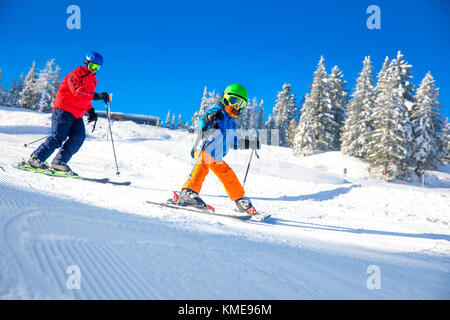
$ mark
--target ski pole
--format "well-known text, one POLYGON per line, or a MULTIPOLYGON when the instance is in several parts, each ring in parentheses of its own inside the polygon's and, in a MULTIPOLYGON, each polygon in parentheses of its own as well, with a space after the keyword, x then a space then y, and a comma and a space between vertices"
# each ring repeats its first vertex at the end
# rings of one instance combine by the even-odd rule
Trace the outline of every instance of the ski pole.
POLYGON ((95 129, 97 121, 97 119, 96 119, 93 125, 93 127, 91 133, 93 133, 95 129))
MULTIPOLYGON (((116 169, 117 170, 116 175, 120 175, 119 169, 118 166, 117 161, 114 144, 110 120, 110 114, 108 111, 108 106, 106 102, 105 101, 105 105, 108 121, 109 133, 111 137, 111 139, 113 151, 115 161, 116 169)), ((111 104, 112 98, 112 94, 110 94, 109 98, 110 106, 111 104)))
POLYGON ((252 150, 249 161, 247 167, 245 175, 242 186, 244 188, 247 177, 249 170, 252 158, 254 151, 254 149, 252 149, 252 150))
POLYGON ((29 143, 25 143, 24 146, 25 147, 26 147, 37 142, 47 138, 51 136, 52 135, 48 135, 39 139, 29 143))
POLYGON ((252 149, 252 150, 249 161, 247 167, 242 187, 244 187, 247 177, 249 171, 250 165, 252 158, 254 152, 256 156, 259 160, 259 156, 256 150, 257 149, 252 149))

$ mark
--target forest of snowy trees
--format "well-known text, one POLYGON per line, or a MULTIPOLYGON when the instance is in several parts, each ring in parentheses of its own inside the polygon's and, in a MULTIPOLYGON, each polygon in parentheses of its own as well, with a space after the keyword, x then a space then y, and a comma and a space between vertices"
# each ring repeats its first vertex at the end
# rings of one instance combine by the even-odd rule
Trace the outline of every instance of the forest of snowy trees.
MULTIPOLYGON (((353 91, 350 96, 341 70, 335 65, 329 74, 326 69, 324 56, 320 58, 308 92, 298 105, 290 84, 284 84, 278 94, 272 112, 265 122, 263 101, 258 103, 256 98, 250 99, 245 111, 237 120, 238 128, 242 130, 265 129, 264 133, 276 131, 278 135, 276 143, 282 146, 292 147, 295 156, 305 156, 324 151, 341 151, 345 154, 359 158, 368 163, 370 172, 375 176, 387 180, 408 178, 408 167, 415 166, 420 162, 425 168, 433 168, 437 163, 450 160, 450 129, 448 119, 443 119, 438 98, 438 89, 429 71, 415 90, 412 80, 412 67, 404 59, 403 54, 399 51, 394 59, 386 58, 379 72, 375 83, 371 57, 365 57, 362 68, 353 91)), ((205 87, 200 110, 192 117, 191 126, 210 107, 216 104, 220 96, 214 92, 208 92, 205 87)), ((263 141, 273 145, 269 135, 269 139, 263 141)))
POLYGON ((25 77, 22 73, 19 78, 20 79, 14 78, 9 90, 3 89, 1 85, 1 75, 2 71, 0 69, 0 105, 10 107, 25 108, 33 110, 39 110, 43 112, 51 112, 54 100, 61 81, 60 78, 60 69, 58 65, 54 65, 56 60, 52 59, 47 62, 45 67, 41 70, 37 72, 35 61, 25 77))
MULTIPOLYGON (((368 163, 370 172, 379 178, 387 180, 408 178, 408 168, 416 165, 420 162, 426 168, 433 168, 437 163, 450 160, 450 129, 448 119, 444 119, 440 111, 439 92, 434 79, 429 71, 417 86, 412 82, 412 66, 405 61, 403 54, 399 51, 394 59, 386 58, 375 78, 374 69, 370 57, 365 57, 355 86, 350 96, 341 69, 335 66, 327 73, 324 57, 320 57, 309 90, 298 103, 291 84, 283 84, 271 113, 265 122, 264 102, 254 97, 250 98, 244 111, 236 120, 238 128, 245 135, 260 133, 262 143, 275 144, 291 148, 296 156, 305 156, 324 151, 341 151, 345 154, 359 158, 368 163)), ((0 105, 50 112, 60 81, 60 69, 52 58, 41 71, 37 71, 34 61, 26 76, 22 75, 14 79, 9 90, 2 88, 0 71, 0 105)), ((169 110, 165 121, 160 124, 167 128, 194 131, 198 119, 207 110, 217 104, 222 95, 205 87, 198 111, 194 113, 189 121, 183 121, 181 114, 175 115, 169 110)))
POLYGON ((339 150, 348 155, 360 158, 368 163, 370 172, 381 179, 408 179, 408 167, 421 163, 426 167, 432 167, 439 161, 449 158, 449 129, 440 112, 441 106, 438 100, 438 89, 430 72, 428 71, 416 91, 412 82, 411 66, 403 59, 403 54, 399 51, 391 62, 387 57, 377 77, 377 84, 373 80, 373 69, 370 57, 366 57, 351 97, 349 97, 340 70, 335 66, 331 71, 331 75, 326 73, 323 56, 321 57, 314 75, 311 91, 306 95, 300 119, 294 136, 293 153, 300 156, 311 154, 318 151, 339 150))

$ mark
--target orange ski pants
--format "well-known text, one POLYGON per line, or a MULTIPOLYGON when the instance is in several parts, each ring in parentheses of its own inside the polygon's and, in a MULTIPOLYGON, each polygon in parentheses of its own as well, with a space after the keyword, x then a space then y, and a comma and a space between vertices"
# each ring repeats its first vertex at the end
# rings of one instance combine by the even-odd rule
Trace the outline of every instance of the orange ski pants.
MULTIPOLYGON (((203 151, 195 166, 191 175, 182 187, 187 188, 199 193, 202 187, 203 182, 211 169, 219 179, 223 185, 229 197, 233 201, 238 200, 244 196, 245 192, 242 186, 234 172, 226 162, 216 160, 209 154, 203 151)), ((195 160, 199 156, 200 150, 195 150, 195 160)))

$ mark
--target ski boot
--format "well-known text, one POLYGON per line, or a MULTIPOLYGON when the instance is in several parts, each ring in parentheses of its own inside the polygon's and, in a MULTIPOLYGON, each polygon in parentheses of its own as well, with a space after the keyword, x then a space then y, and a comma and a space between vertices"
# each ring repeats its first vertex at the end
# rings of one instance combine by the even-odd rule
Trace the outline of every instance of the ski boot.
POLYGON ((53 171, 61 172, 61 173, 73 176, 78 176, 78 174, 72 171, 70 167, 66 164, 61 163, 59 164, 52 163, 50 166, 50 169, 55 170, 53 171))
POLYGON ((48 170, 49 168, 49 166, 43 161, 42 161, 35 156, 34 152, 26 163, 30 166, 36 169, 48 170))
POLYGON ((249 198, 245 197, 243 197, 235 201, 237 207, 240 212, 246 212, 250 215, 254 215, 256 214, 256 210, 253 206, 249 198))
POLYGON ((270 214, 257 212, 255 208, 253 206, 251 202, 246 196, 235 201, 237 207, 240 212, 244 212, 248 213, 251 217, 252 220, 257 221, 264 221, 271 216, 270 214))
POLYGON ((177 201, 176 199, 176 203, 182 206, 189 206, 202 209, 208 208, 207 207, 206 203, 202 200, 196 192, 190 189, 184 188, 179 195, 177 201))

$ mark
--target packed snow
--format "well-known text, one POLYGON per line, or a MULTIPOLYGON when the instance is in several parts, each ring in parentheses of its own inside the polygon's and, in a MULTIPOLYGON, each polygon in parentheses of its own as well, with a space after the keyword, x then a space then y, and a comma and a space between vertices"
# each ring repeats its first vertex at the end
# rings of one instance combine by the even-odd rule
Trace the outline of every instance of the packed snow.
MULTIPOLYGON (((72 169, 85 176, 132 182, 132 186, 118 186, 43 175, 19 170, 13 167, 23 156, 26 160, 39 143, 24 147, 28 143, 47 135, 50 129, 50 115, 21 109, 0 108, 0 227, 2 231, 0 242, 0 299, 450 299, 450 165, 443 165, 435 171, 426 171, 424 188, 418 178, 408 181, 383 182, 370 177, 365 163, 337 152, 320 153, 302 158, 294 157, 290 148, 263 145, 259 153, 260 159, 253 157, 245 189, 257 209, 273 215, 266 222, 242 221, 150 205, 145 200, 164 201, 171 197, 172 190, 179 190, 194 164, 189 151, 195 138, 192 133, 137 124, 127 121, 113 123, 112 128, 120 173, 117 177, 111 142, 107 137, 107 120, 100 118, 94 133, 87 124, 88 138, 70 163, 72 169)), ((218 179, 211 172, 203 186, 201 197, 221 212, 233 212, 234 204, 227 197, 218 179)), ((230 152, 225 159, 242 181, 250 156, 250 150, 230 152)))

